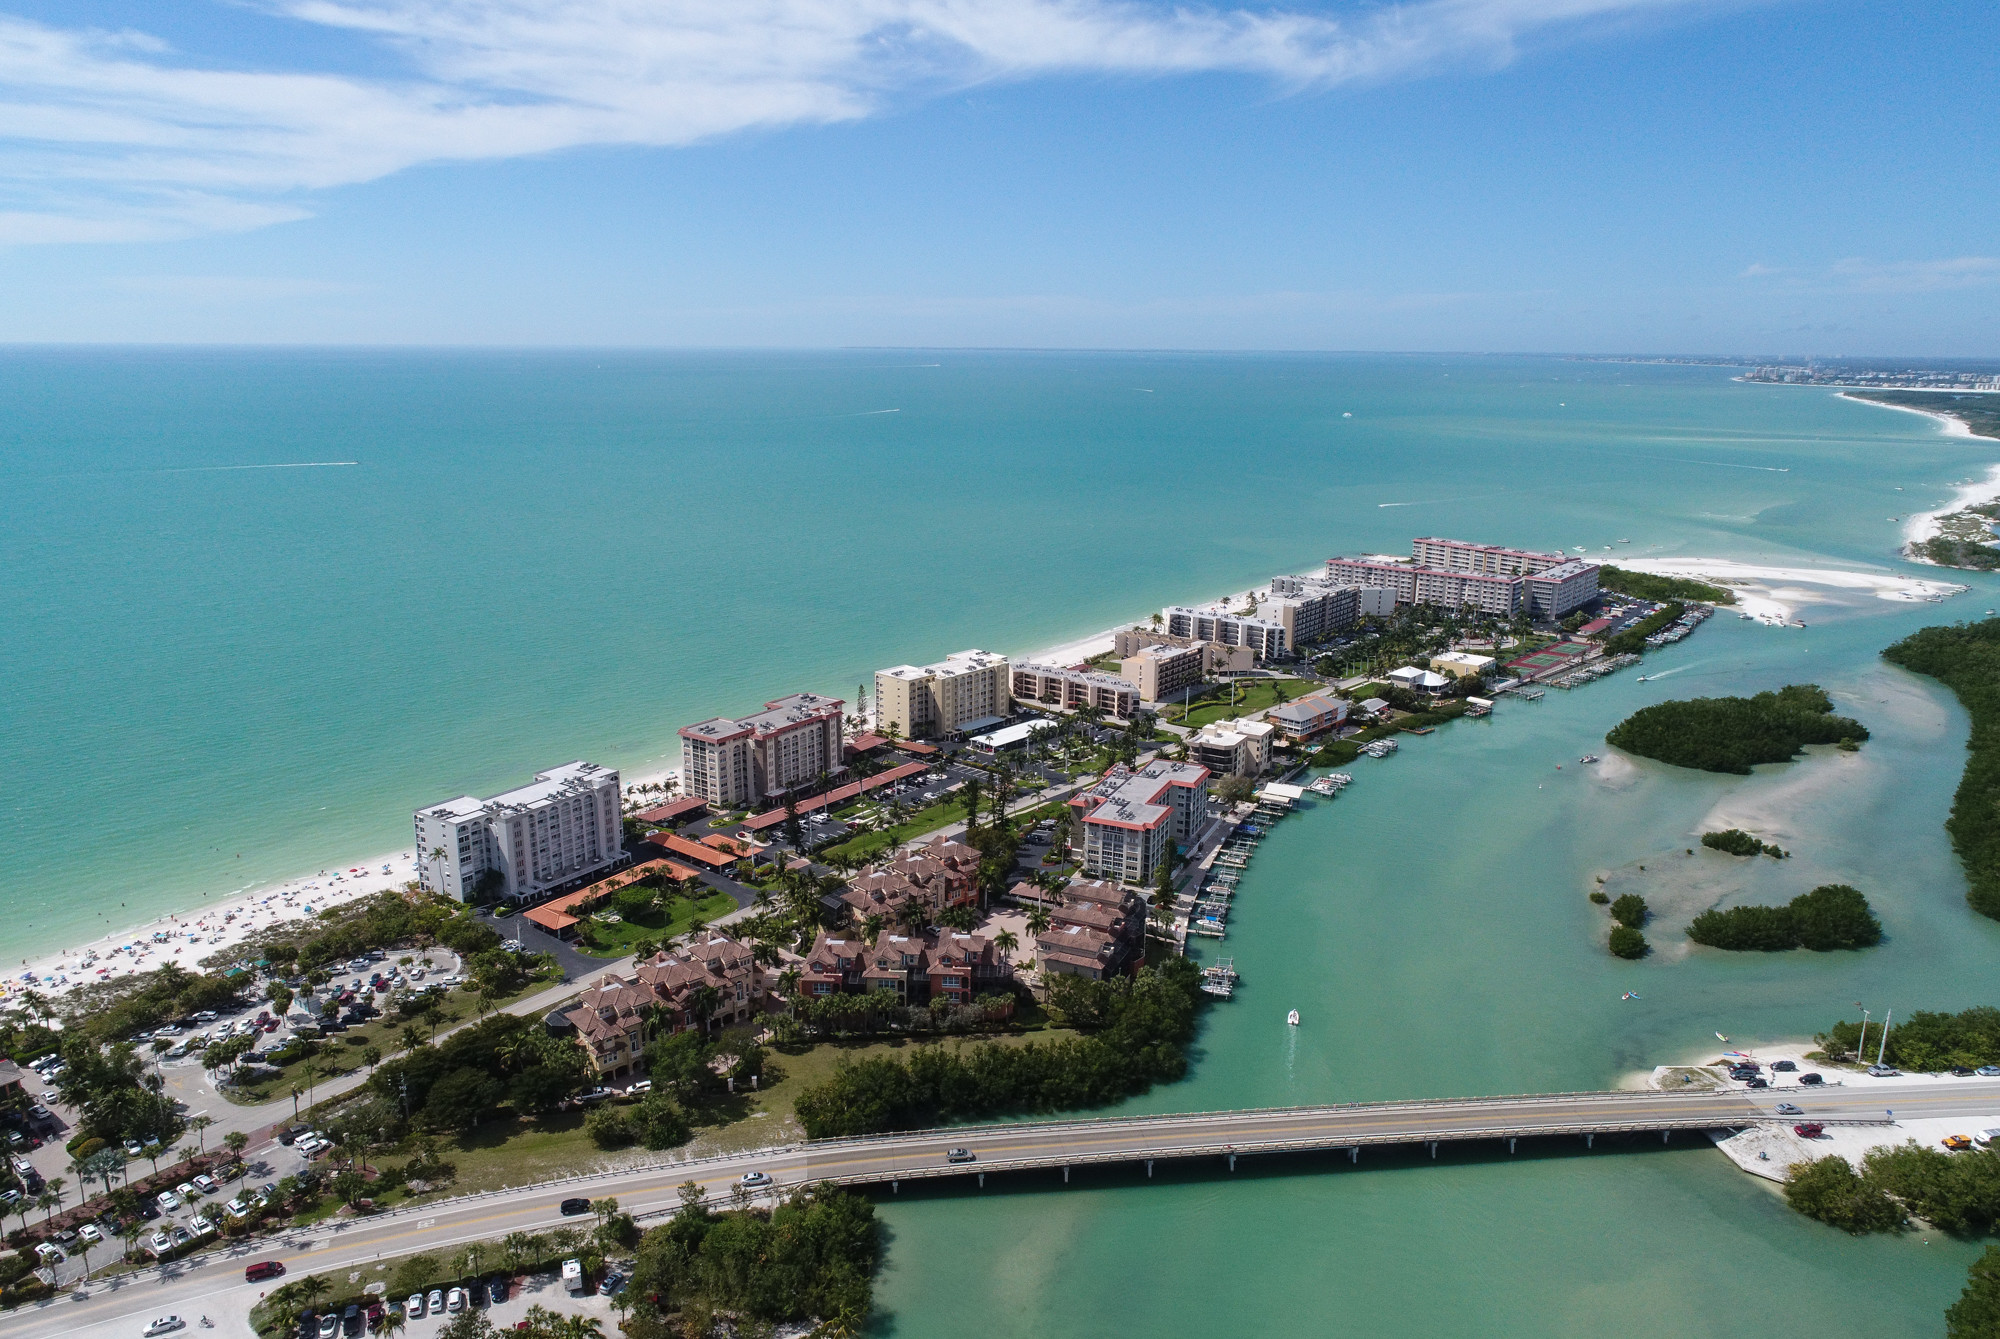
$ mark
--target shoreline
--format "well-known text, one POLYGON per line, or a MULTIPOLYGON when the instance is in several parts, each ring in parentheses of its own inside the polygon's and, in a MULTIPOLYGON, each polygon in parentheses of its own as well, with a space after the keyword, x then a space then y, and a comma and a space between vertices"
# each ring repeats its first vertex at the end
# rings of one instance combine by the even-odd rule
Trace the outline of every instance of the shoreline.
MULTIPOLYGON (((29 988, 51 999, 81 986, 157 969, 164 961, 196 962, 241 941, 249 932, 335 904, 400 886, 416 875, 413 852, 407 850, 330 863, 322 871, 232 892, 216 905, 195 904, 60 950, 27 955, 20 966, 0 975, 0 1004, 11 1002, 29 988)), ((1935 602, 1969 589, 1963 585, 1836 568, 1778 568, 1714 558, 1630 559, 1620 566, 1663 575, 1685 575, 1729 585, 1738 594, 1740 610, 1770 625, 1790 622, 1796 605, 1822 602, 1800 584, 1869 590, 1879 599, 1935 602)), ((1117 630, 1146 623, 1144 614, 1091 634, 1060 642, 1019 659, 1064 665, 1079 663, 1112 649, 1117 630)), ((1269 582, 1189 605, 1199 609, 1239 608, 1248 601, 1268 598, 1269 582)), ((679 762, 641 774, 620 775, 623 792, 680 778, 679 762)), ((1995 466, 1995 486, 2000 488, 2000 466, 1995 466)), ((663 797, 640 797, 651 803, 665 802, 663 797)))

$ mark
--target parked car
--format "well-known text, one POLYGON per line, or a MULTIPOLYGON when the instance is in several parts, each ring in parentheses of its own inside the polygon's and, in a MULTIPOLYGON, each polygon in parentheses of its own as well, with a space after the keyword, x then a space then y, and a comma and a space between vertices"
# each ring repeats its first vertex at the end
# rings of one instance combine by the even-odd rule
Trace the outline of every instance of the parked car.
POLYGON ((1944 1137, 1941 1142, 1944 1147, 1952 1151, 1965 1151, 1971 1149, 1973 1145, 1970 1137, 1960 1134, 1953 1134, 1944 1137))
POLYGON ((173 1249, 174 1244, 171 1236, 165 1231, 155 1231, 149 1240, 149 1247, 157 1256, 173 1249))
POLYGON ((154 1319, 149 1323, 143 1332, 147 1337, 162 1335, 176 1331, 185 1327, 185 1321, 176 1315, 168 1315, 154 1319))
POLYGON ((179 1196, 172 1190, 160 1191, 156 1197, 157 1203, 163 1211, 172 1212, 178 1209, 181 1203, 179 1196))
POLYGON ((46 1264, 54 1264, 63 1262, 67 1260, 67 1254, 58 1246, 51 1242, 44 1242, 36 1243, 35 1250, 36 1256, 46 1264))
POLYGON ((465 1294, 461 1288, 454 1286, 447 1292, 446 1309, 448 1313, 456 1314, 465 1308, 465 1294))
POLYGON ((1977 1076, 1986 1077, 2000 1077, 2000 1066, 1989 1065, 1985 1065, 1977 1068, 1975 1072, 1977 1076))
POLYGON ((1746 1082, 1746 1087, 1750 1089, 1759 1090, 1768 1089, 1769 1086, 1768 1081, 1760 1077, 1751 1077, 1746 1082))
POLYGON ((204 1194, 213 1194, 217 1188, 217 1184, 213 1178, 204 1173, 196 1175, 193 1179, 192 1183, 197 1190, 204 1194))
POLYGON ((82 1226, 78 1231, 79 1239, 86 1243, 94 1245, 102 1242, 104 1238, 104 1232, 94 1222, 82 1226))
POLYGON ((213 1233, 216 1229, 213 1223, 204 1215, 198 1215, 191 1219, 188 1226, 196 1235, 207 1235, 213 1233))
POLYGON ((1790 1060, 1779 1060, 1774 1062, 1771 1067, 1774 1072, 1794 1072, 1798 1069, 1796 1063, 1790 1060))
POLYGON ((131 1158, 138 1158, 144 1156, 144 1145, 134 1139, 126 1139, 123 1144, 124 1152, 131 1158))
POLYGON ((423 1295, 419 1293, 412 1293, 405 1302, 405 1317, 409 1320, 420 1319, 427 1314, 423 1295))
POLYGON ((1876 1064, 1868 1067, 1867 1074, 1872 1077, 1891 1077, 1900 1076, 1900 1071, 1893 1067, 1885 1064, 1876 1064))
POLYGON ((509 1291, 509 1279, 503 1275, 495 1275, 488 1283, 488 1290, 491 1302, 495 1304, 503 1303, 508 1299, 509 1291))
POLYGON ((1824 1135, 1824 1125, 1816 1122, 1803 1122, 1796 1124, 1793 1128, 1795 1134, 1802 1138, 1817 1139, 1824 1135))
POLYGON ((1815 1072, 1801 1074, 1799 1080, 1800 1086, 1819 1086, 1824 1084, 1823 1076, 1815 1072))
POLYGON ((247 1282, 258 1282, 281 1276, 286 1272, 283 1263, 276 1260, 267 1260, 253 1263, 245 1267, 245 1277, 247 1282))
POLYGON ((1971 1067, 1962 1066, 1952 1067, 1951 1074, 1958 1077, 1969 1077, 1975 1075, 1975 1070, 1971 1067))
POLYGON ((335 1314, 327 1314, 320 1317, 318 1331, 318 1339, 338 1339, 340 1332, 341 1324, 340 1317, 335 1314))
POLYGON ((427 1295, 426 1304, 428 1314, 436 1315, 443 1311, 444 1303, 444 1296, 442 1290, 432 1288, 427 1295))

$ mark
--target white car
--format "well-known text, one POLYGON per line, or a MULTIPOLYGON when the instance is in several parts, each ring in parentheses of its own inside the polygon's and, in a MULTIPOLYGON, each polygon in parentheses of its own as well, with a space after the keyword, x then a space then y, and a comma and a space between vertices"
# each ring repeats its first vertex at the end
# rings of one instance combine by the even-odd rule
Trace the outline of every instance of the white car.
POLYGON ((209 1176, 205 1174, 199 1174, 193 1178, 192 1184, 203 1194, 213 1194, 217 1188, 217 1183, 209 1176))
POLYGON ((181 1203, 180 1199, 174 1191, 169 1190, 160 1192, 155 1199, 161 1211, 172 1212, 178 1209, 181 1203))
POLYGON ((36 1245, 35 1250, 37 1256, 46 1264, 61 1263, 67 1259, 66 1253, 59 1247, 50 1242, 41 1242, 36 1245))
POLYGON ((123 1145, 124 1150, 128 1157, 137 1158, 144 1156, 144 1145, 134 1139, 126 1139, 123 1145))
POLYGON ((405 1302, 405 1318, 411 1320, 423 1318, 426 1313, 423 1295, 419 1293, 412 1293, 405 1302))
POLYGON ((427 1307, 429 1314, 438 1314, 442 1312, 444 1304, 444 1299, 442 1291, 438 1289, 431 1289, 427 1298, 427 1307))
POLYGON ((757 1188, 769 1186, 772 1179, 766 1174, 760 1171, 750 1171, 742 1175, 739 1183, 746 1188, 757 1188))
POLYGON ((243 1218, 249 1213, 251 1205, 239 1194, 225 1205, 225 1211, 233 1218, 243 1218))
POLYGON ((197 1196, 192 1183, 184 1182, 175 1187, 175 1192, 182 1200, 190 1202, 197 1196))
POLYGON ((143 1331, 144 1336, 150 1337, 170 1333, 185 1327, 185 1322, 176 1315, 167 1315, 153 1320, 143 1331))
POLYGON ((207 1235, 215 1232, 215 1225, 204 1215, 197 1215, 189 1222, 189 1227, 196 1235, 207 1235))
POLYGON ((455 1286, 450 1289, 447 1296, 446 1308, 448 1313, 456 1314, 465 1308, 465 1295, 462 1289, 455 1286))
POLYGON ((149 1246, 156 1255, 163 1254, 173 1248, 173 1242, 171 1237, 165 1230, 154 1232, 150 1239, 149 1246))
POLYGON ((95 1245, 103 1242, 104 1234, 96 1223, 89 1223, 82 1226, 78 1232, 80 1239, 89 1244, 95 1245))

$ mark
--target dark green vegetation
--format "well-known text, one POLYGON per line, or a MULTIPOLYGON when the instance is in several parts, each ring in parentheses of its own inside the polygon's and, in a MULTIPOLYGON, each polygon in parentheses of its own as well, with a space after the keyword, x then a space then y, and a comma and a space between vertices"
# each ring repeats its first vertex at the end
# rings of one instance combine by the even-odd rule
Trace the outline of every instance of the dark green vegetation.
MULTIPOLYGON (((1880 1054, 1886 1063, 1915 1072, 1936 1072, 1956 1066, 1971 1067, 2000 1063, 2000 1009, 1981 1005, 1956 1014, 1920 1011, 1894 1022, 1885 1048, 1880 1047, 1882 1028, 1879 1022, 1871 1024, 1866 1041, 1869 1058, 1880 1054)), ((1837 1059, 1855 1056, 1862 1040, 1860 1022, 1840 1021, 1816 1038, 1825 1053, 1837 1059)))
MULTIPOLYGON (((2000 570, 2000 549, 1975 533, 1940 533, 1920 543, 1908 546, 1912 554, 1942 566, 1979 571, 2000 570)), ((1989 504, 1970 508, 1953 516, 1970 520, 1973 515, 2000 520, 2000 505, 1989 504)))
POLYGON ((1851 1232, 1892 1231, 1901 1226, 1907 1214, 1916 1216, 1953 1235, 1972 1236, 1989 1234, 2000 1220, 2000 1153, 1984 1149, 1949 1154, 1911 1141, 1898 1146, 1877 1148, 1866 1154, 1858 1174, 1839 1156, 1794 1165, 1786 1198, 1797 1211, 1851 1232))
POLYGON ((1704 834, 1700 840, 1703 846, 1737 856, 1744 857, 1766 854, 1779 859, 1786 858, 1788 853, 1775 845, 1765 843, 1751 834, 1738 829, 1729 829, 1704 834))
POLYGON ((1609 939, 1609 950, 1615 956, 1627 959, 1643 958, 1649 950, 1649 946, 1643 934, 1638 930, 1622 924, 1612 928, 1609 939))
POLYGON ((1967 1282, 1961 1296, 1946 1312, 1946 1339, 2000 1339, 2000 1247, 1989 1246, 1969 1269, 1967 1282))
POLYGON ((1725 588, 1686 578, 1661 576, 1631 571, 1604 564, 1599 570, 1599 588, 1644 599, 1662 601, 1695 601, 1726 606, 1735 602, 1733 593, 1725 588))
POLYGON ((1623 894, 1610 904, 1610 914, 1619 924, 1634 929, 1641 929, 1648 918, 1649 910, 1643 897, 1635 894, 1623 894))
POLYGON ((1882 929, 1860 891, 1846 885, 1823 885, 1793 899, 1785 906, 1748 906, 1702 912, 1688 925, 1688 937, 1695 942, 1720 949, 1742 951, 1780 951, 1798 948, 1825 951, 1862 948, 1880 943, 1882 929))
POLYGON ((1750 697, 1701 698, 1660 703, 1637 711, 1606 735, 1607 742, 1630 752, 1677 766, 1722 773, 1749 774, 1752 764, 1789 761, 1808 744, 1834 744, 1844 739, 1865 740, 1868 730, 1850 718, 1833 715, 1831 699, 1816 685, 1790 685, 1750 697))
POLYGON ((1963 422, 1974 435, 2000 439, 2000 398, 1989 394, 1894 390, 1856 390, 1842 392, 1849 398, 1935 413, 1949 414, 1963 422))
POLYGON ((1604 644, 1608 653, 1642 655, 1647 649, 1646 638, 1678 620, 1685 611, 1685 606, 1677 602, 1667 604, 1632 627, 1608 639, 1604 644))
POLYGON ((1193 1036, 1201 994, 1199 968, 1185 958, 1142 968, 1137 977, 1098 982, 1060 975, 1051 982, 1048 1006, 1051 1017, 1084 1035, 1050 1042, 1032 1041, 1015 1047, 989 1042, 950 1047, 924 1046, 905 1059, 880 1056, 841 1066, 830 1080, 799 1095, 796 1112, 809 1138, 824 1138, 912 1128, 1009 1112, 1043 1112, 1096 1106, 1148 1090, 1155 1082, 1179 1079, 1187 1067, 1183 1048, 1193 1036))
POLYGON ((1967 902, 1979 913, 2000 920, 2000 619, 1923 629, 1883 651, 1884 658, 1906 669, 1938 679, 1952 689, 1971 717, 1968 757, 1946 826, 1968 878, 1967 902))
POLYGON ((680 1188, 682 1207, 667 1223, 644 1233, 629 1291, 632 1301, 622 1329, 629 1339, 661 1339, 688 1334, 708 1334, 718 1314, 746 1318, 763 1325, 820 1319, 830 1334, 859 1334, 872 1302, 872 1277, 880 1256, 880 1232, 869 1200, 829 1184, 802 1189, 771 1210, 742 1206, 720 1212, 709 1209, 699 1186, 690 1181, 680 1188))

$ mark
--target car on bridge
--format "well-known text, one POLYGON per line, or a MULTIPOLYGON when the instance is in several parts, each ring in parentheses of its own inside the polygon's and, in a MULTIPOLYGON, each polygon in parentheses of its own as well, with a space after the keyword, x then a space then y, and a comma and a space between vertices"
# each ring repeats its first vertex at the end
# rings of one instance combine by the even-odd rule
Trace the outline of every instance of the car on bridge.
POLYGON ((740 1179, 739 1183, 746 1188, 752 1189, 769 1186, 771 1182, 769 1175, 760 1171, 751 1171, 743 1174, 740 1179))
POLYGON ((975 1155, 968 1149, 961 1147, 957 1147, 949 1150, 946 1155, 946 1160, 950 1163, 970 1163, 975 1161, 975 1155))
POLYGON ((559 1212, 566 1216, 573 1216, 591 1213, 591 1202, 588 1198, 578 1197, 564 1198, 559 1205, 559 1212))
POLYGON ((1803 1109, 1792 1103, 1786 1102, 1778 1104, 1776 1108, 1777 1113, 1781 1115, 1803 1115, 1803 1109))

